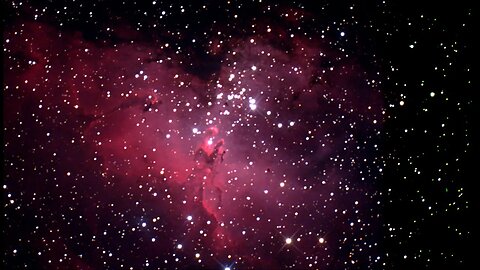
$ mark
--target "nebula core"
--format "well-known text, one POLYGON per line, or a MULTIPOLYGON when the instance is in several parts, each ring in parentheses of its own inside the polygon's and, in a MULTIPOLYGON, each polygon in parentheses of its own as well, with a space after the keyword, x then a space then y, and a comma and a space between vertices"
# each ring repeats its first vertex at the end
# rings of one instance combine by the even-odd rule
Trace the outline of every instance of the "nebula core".
MULTIPOLYGON (((318 14, 301 8, 282 5, 258 4, 259 9, 269 13, 244 23, 211 22, 209 27, 195 26, 184 18, 162 25, 161 19, 171 14, 156 8, 168 4, 152 2, 153 9, 139 8, 154 19, 133 21, 117 15, 112 7, 90 32, 74 24, 58 24, 45 9, 43 19, 30 19, 42 7, 35 3, 12 7, 22 15, 4 26, 4 143, 5 159, 4 190, 15 197, 6 199, 6 210, 11 212, 7 231, 17 235, 7 235, 9 260, 7 264, 42 269, 378 269, 384 266, 381 177, 385 164, 381 153, 387 109, 378 65, 366 64, 365 57, 341 45, 349 36, 348 28, 308 27, 318 22, 318 14), (149 31, 140 30, 143 24, 148 25, 149 31), (24 248, 14 248, 19 240, 24 248)), ((193 7, 180 6, 178 12, 185 12, 198 19, 193 7)), ((226 3, 226 12, 236 20, 237 13, 228 10, 226 3)))

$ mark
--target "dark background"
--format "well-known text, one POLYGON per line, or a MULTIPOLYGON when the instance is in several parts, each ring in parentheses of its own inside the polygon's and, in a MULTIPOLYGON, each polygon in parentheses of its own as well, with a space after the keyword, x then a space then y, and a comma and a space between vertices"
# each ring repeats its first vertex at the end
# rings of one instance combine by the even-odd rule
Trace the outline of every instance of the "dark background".
MULTIPOLYGON (((427 1, 367 1, 368 3, 353 1, 283 1, 279 3, 244 1, 226 4, 222 1, 173 1, 169 3, 157 2, 158 10, 152 9, 150 1, 25 1, 22 7, 14 6, 8 1, 2 4, 3 24, 8 25, 21 20, 30 20, 36 9, 49 8, 38 20, 68 31, 80 31, 86 39, 112 44, 126 42, 131 36, 104 32, 105 26, 134 29, 142 34, 141 42, 170 42, 172 50, 180 45, 186 52, 183 57, 196 61, 185 61, 185 70, 206 77, 218 71, 222 54, 212 55, 205 53, 211 32, 222 29, 223 38, 249 36, 252 30, 251 23, 282 24, 282 28, 290 28, 289 24, 276 18, 278 11, 303 9, 309 15, 299 22, 300 30, 291 29, 292 33, 306 31, 309 35, 318 36, 328 26, 325 36, 331 39, 331 47, 342 48, 355 57, 370 72, 378 72, 385 103, 385 121, 380 144, 382 151, 381 161, 384 166, 382 178, 378 183, 378 190, 381 194, 383 219, 381 249, 384 254, 382 269, 473 269, 467 267, 478 249, 474 240, 474 219, 478 212, 478 201, 474 199, 477 177, 473 169, 479 159, 472 154, 477 145, 478 134, 474 134, 476 123, 474 115, 473 40, 475 36, 473 23, 476 13, 470 0, 431 4, 427 1), (189 33, 208 33, 192 45, 189 33), (182 4, 185 9, 185 16, 175 14, 182 4), (158 20, 161 10, 167 10, 165 18, 158 20), (338 38, 338 31, 346 31, 346 38, 338 38), (234 13, 241 15, 242 20, 233 20, 234 13), (274 7, 270 13, 264 11, 267 5, 274 7), (157 22, 161 28, 150 27, 157 22), (209 10, 202 9, 205 4, 209 10)), ((1 255, 5 269, 20 269, 19 265, 25 262, 34 268, 41 268, 32 256, 12 258, 8 242, 2 240, 4 248, 1 255)), ((2 239, 13 239, 25 230, 22 218, 9 212, 9 219, 2 218, 2 239)), ((278 46, 288 48, 288 44, 279 42, 278 46)), ((3 194, 4 201, 9 199, 3 194)))

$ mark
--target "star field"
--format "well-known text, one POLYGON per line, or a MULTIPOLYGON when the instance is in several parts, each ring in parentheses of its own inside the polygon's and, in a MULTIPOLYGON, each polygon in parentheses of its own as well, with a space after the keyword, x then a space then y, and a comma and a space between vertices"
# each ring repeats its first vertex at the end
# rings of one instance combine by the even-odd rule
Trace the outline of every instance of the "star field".
POLYGON ((384 1, 368 3, 275 3, 268 1, 144 2, 14 1, 6 3, 3 42, 3 123, 4 143, 2 263, 4 269, 419 269, 466 269, 472 258, 473 212, 477 210, 472 194, 473 135, 472 36, 473 10, 460 4, 454 8, 421 6, 412 11, 408 3, 400 5, 384 1))

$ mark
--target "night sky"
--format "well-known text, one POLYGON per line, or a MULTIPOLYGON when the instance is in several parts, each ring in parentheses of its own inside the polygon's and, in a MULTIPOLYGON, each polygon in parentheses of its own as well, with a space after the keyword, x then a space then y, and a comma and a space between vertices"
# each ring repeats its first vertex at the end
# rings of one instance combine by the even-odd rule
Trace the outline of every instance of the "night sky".
POLYGON ((474 218, 479 212, 478 200, 474 200, 475 163, 473 152, 478 142, 474 134, 473 39, 474 3, 459 1, 449 4, 423 4, 418 1, 188 1, 54 1, 16 0, 3 2, 3 148, 4 162, 2 182, 1 269, 468 269, 479 246, 474 246, 474 218))

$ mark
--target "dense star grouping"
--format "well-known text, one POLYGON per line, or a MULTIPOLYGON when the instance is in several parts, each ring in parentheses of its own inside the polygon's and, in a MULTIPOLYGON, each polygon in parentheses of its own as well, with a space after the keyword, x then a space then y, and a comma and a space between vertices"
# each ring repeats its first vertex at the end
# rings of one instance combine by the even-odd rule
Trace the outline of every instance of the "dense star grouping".
POLYGON ((95 3, 8 2, 4 39, 4 146, 5 150, 3 196, 5 225, 2 229, 5 240, 1 263, 7 268, 80 269, 399 269, 406 267, 466 266, 470 257, 465 247, 471 239, 471 204, 467 174, 472 141, 470 111, 472 107, 468 33, 472 10, 461 7, 450 12, 466 16, 452 25, 444 24, 442 9, 418 14, 384 3, 368 4, 275 4, 268 1, 184 3, 149 2, 112 4, 107 1, 95 3), (423 54, 417 66, 407 70, 406 60, 423 54), (455 26, 461 30, 450 35, 455 26), (439 237, 445 245, 437 245, 439 237))

